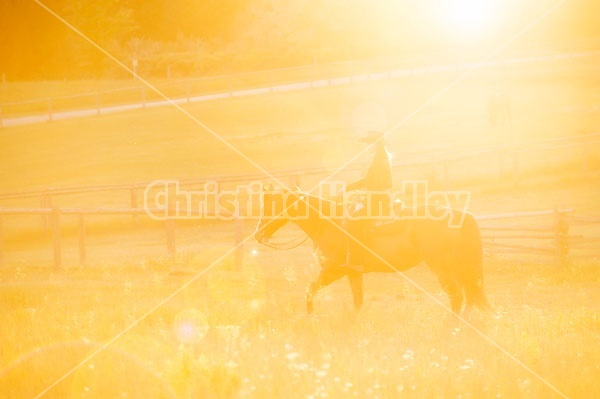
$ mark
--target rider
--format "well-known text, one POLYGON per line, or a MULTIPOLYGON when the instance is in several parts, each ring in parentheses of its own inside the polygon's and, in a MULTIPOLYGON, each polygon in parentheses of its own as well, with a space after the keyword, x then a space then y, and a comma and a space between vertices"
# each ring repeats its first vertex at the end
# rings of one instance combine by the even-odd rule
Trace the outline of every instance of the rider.
MULTIPOLYGON (((384 140, 384 133, 377 131, 369 131, 367 135, 359 140, 370 145, 374 150, 374 156, 365 176, 359 180, 352 183, 346 186, 346 191, 366 190, 367 194, 377 192, 383 192, 392 188, 392 180, 390 156, 384 140)), ((360 216, 353 220, 346 220, 346 231, 354 238, 349 238, 347 262, 344 266, 356 268, 363 266, 363 261, 365 253, 364 247, 365 243, 366 233, 370 225, 368 218, 364 218, 369 215, 369 211, 364 204, 358 204, 354 211, 354 216, 360 216)), ((373 215, 377 210, 371 209, 373 215)))

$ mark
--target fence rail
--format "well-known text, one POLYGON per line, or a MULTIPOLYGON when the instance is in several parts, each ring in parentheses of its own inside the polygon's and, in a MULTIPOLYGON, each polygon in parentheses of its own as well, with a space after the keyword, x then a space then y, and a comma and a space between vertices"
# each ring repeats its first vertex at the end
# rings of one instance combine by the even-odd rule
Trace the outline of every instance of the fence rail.
MULTIPOLYGON (((1 218, 13 215, 41 215, 42 228, 52 231, 55 248, 55 264, 60 266, 60 215, 79 215, 80 243, 80 263, 85 264, 85 237, 86 217, 93 215, 131 215, 134 226, 145 212, 140 206, 140 191, 146 188, 150 182, 92 186, 69 186, 0 194, 0 201, 16 200, 30 198, 39 198, 39 207, 0 208, 0 234, 2 233, 1 218), (57 197, 78 194, 95 193, 100 192, 128 192, 128 207, 109 206, 90 208, 78 208, 58 207, 54 200, 57 197)), ((574 215, 572 210, 559 211, 553 210, 514 212, 478 216, 488 253, 494 254, 502 250, 522 251, 527 250, 538 253, 553 254, 558 263, 566 263, 569 248, 586 249, 593 243, 597 243, 597 238, 587 237, 580 239, 576 236, 569 235, 569 229, 600 223, 600 215, 574 215), (541 217, 551 218, 552 222, 546 226, 532 225, 529 220, 541 217), (504 220, 527 221, 508 225, 500 223, 504 220), (518 240, 539 242, 524 244, 518 240)), ((494 150, 499 158, 509 153, 518 154, 512 146, 498 146, 493 148, 480 148, 466 149, 461 153, 448 156, 434 152, 425 153, 421 159, 394 163, 395 168, 421 167, 425 165, 437 165, 443 172, 444 188, 452 187, 449 166, 452 162, 484 156, 489 159, 494 150)), ((550 139, 529 144, 529 153, 557 148, 578 146, 587 151, 591 150, 592 143, 596 143, 600 133, 593 133, 576 137, 550 139)), ((214 181, 220 184, 231 183, 241 183, 259 180, 264 177, 256 173, 242 175, 216 175, 193 179, 184 179, 179 181, 180 186, 192 186, 214 181)), ((277 178, 287 181, 291 185, 300 185, 304 179, 310 176, 326 176, 333 172, 334 168, 308 168, 300 170, 285 170, 274 173, 277 178)), ((175 254, 175 222, 164 222, 168 238, 167 245, 169 254, 175 254)), ((512 169, 513 184, 518 184, 521 171, 512 169)), ((345 171, 356 171, 356 166, 345 171)), ((240 235, 236 230, 236 236, 240 235)))
MULTIPOLYGON (((476 217, 481 225, 483 243, 485 251, 493 256, 499 253, 525 253, 548 256, 554 259, 555 264, 567 268, 570 254, 575 250, 593 250, 597 256, 599 249, 596 245, 600 238, 569 234, 570 226, 568 221, 584 218, 592 223, 600 224, 598 216, 573 216, 574 209, 546 210, 503 213, 499 214, 481 215, 476 217), (551 217, 552 224, 534 229, 486 225, 486 221, 496 221, 500 220, 511 221, 529 219, 533 217, 551 217), (543 245, 522 243, 543 240, 543 245), (537 234, 541 231, 547 234, 537 234), (507 231, 516 233, 506 234, 507 231)), ((147 215, 146 210, 138 208, 0 208, 0 264, 3 259, 3 218, 21 215, 48 215, 52 241, 52 248, 54 267, 60 269, 62 265, 61 222, 61 215, 76 215, 78 219, 77 227, 79 258, 79 265, 86 265, 87 259, 86 217, 97 215, 147 215)), ((233 223, 235 252, 235 264, 237 268, 242 264, 244 251, 243 247, 244 233, 239 218, 228 222, 233 223)), ((168 217, 164 222, 166 253, 173 258, 176 254, 176 221, 168 217)))
MULTIPOLYGON (((499 145, 491 147, 481 147, 464 149, 458 153, 454 150, 446 153, 432 152, 422 152, 417 155, 417 159, 393 162, 393 168, 397 171, 410 168, 423 168, 428 166, 440 171, 440 179, 444 188, 448 189, 453 185, 452 164, 463 161, 474 161, 483 158, 498 158, 497 175, 501 175, 505 170, 505 159, 512 159, 510 174, 514 185, 518 185, 522 174, 525 170, 524 162, 519 160, 522 148, 509 145, 499 145)), ((139 192, 145 189, 152 182, 135 182, 131 183, 85 186, 49 187, 45 189, 6 193, 0 193, 0 201, 31 198, 39 198, 40 208, 52 208, 53 198, 61 196, 80 194, 104 192, 129 192, 128 204, 131 209, 139 207, 139 192)), ((588 152, 600 143, 600 132, 573 137, 553 138, 535 142, 523 143, 522 147, 527 147, 529 155, 559 148, 567 149, 575 147, 588 152), (547 146, 550 142, 554 146, 547 146)), ((314 176, 328 176, 337 170, 332 167, 315 167, 302 169, 282 170, 274 172, 272 176, 287 184, 301 186, 303 178, 314 176)), ((238 175, 211 175, 198 178, 177 180, 181 187, 197 186, 209 182, 217 182, 218 184, 250 182, 263 180, 266 176, 259 174, 240 174, 238 175)), ((353 173, 363 168, 360 164, 344 168, 343 173, 353 173)), ((582 159, 582 169, 588 170, 587 160, 582 159)), ((404 158, 404 154, 399 154, 399 158, 404 158)), ((410 155, 415 158, 415 154, 405 154, 410 155)), ((581 219, 576 222, 585 222, 581 219)))
MULTIPOLYGON (((583 250, 588 249, 587 244, 592 244, 600 241, 600 237, 592 237, 582 234, 573 234, 573 226, 577 229, 578 225, 572 225, 574 220, 588 220, 590 224, 600 224, 600 219, 596 216, 584 216, 574 215, 574 209, 556 209, 548 210, 508 213, 492 215, 485 215, 478 218, 481 223, 482 235, 489 254, 493 255, 501 250, 519 253, 527 252, 542 255, 548 255, 554 258, 555 263, 562 267, 566 267, 575 251, 580 255, 583 250), (486 225, 486 221, 510 220, 538 218, 552 216, 552 220, 544 226, 508 226, 486 225)), ((600 248, 592 247, 596 256, 600 253, 600 248)))
MULTIPOLYGON (((148 211, 142 208, 43 208, 0 208, 0 264, 3 259, 3 244, 2 217, 10 215, 44 215, 48 216, 47 222, 51 230, 54 261, 54 267, 60 269, 62 264, 61 247, 61 215, 78 215, 78 223, 79 265, 85 265, 87 260, 86 241, 86 217, 96 215, 147 215, 148 211)), ((164 221, 167 252, 171 256, 175 256, 176 252, 175 237, 175 221, 171 218, 164 221)))

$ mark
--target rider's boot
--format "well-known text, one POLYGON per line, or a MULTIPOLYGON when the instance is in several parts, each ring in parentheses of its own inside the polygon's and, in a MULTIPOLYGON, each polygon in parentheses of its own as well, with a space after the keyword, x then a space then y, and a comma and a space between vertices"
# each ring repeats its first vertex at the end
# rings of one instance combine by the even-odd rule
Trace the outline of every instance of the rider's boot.
POLYGON ((358 224, 360 228, 356 229, 350 233, 353 238, 349 238, 346 255, 346 262, 340 266, 351 269, 355 271, 362 272, 364 271, 364 253, 365 249, 363 248, 365 237, 362 224, 358 224))

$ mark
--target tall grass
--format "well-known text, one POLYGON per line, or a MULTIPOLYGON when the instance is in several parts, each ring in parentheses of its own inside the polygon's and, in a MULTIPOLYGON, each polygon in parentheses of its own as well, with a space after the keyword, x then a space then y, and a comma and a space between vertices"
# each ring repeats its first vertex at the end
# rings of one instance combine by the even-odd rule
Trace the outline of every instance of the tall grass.
MULTIPOLYGON (((178 231, 178 258, 166 259, 164 230, 146 224, 121 230, 124 222, 104 219, 88 227, 88 266, 78 268, 76 222, 65 218, 63 244, 65 269, 53 271, 48 232, 37 234, 40 218, 3 220, 6 238, 5 264, 0 270, 0 397, 32 398, 68 372, 73 371, 44 397, 308 398, 341 397, 376 398, 551 398, 560 396, 550 385, 571 398, 600 398, 599 370, 598 266, 574 263, 568 272, 497 260, 486 265, 486 291, 500 317, 475 316, 476 327, 529 369, 453 318, 430 298, 395 276, 368 276, 366 305, 358 314, 352 310, 348 287, 344 281, 333 284, 317 297, 315 317, 304 314, 304 289, 317 272, 307 245, 291 252, 275 252, 248 244, 246 262, 241 271, 231 271, 233 259, 229 256, 206 271, 233 243, 232 231, 188 225, 178 231), (200 276, 165 303, 160 303, 196 276, 200 276), (101 349, 95 357, 75 368, 88 355, 101 349)), ((2 192, 75 184, 112 184, 161 179, 257 172, 256 168, 187 117, 168 107, 122 114, 3 129, 0 133, 2 192)), ((356 142, 356 135, 365 131, 357 116, 365 103, 382 107, 391 127, 451 81, 452 76, 436 76, 258 97, 189 105, 185 109, 267 170, 340 165, 364 148, 356 142)), ((400 159, 408 159, 420 149, 455 148, 508 142, 510 133, 530 139, 567 135, 597 127, 597 113, 588 112, 596 100, 597 83, 588 63, 575 63, 542 73, 536 66, 506 67, 501 75, 480 70, 389 137, 391 148, 400 159), (513 129, 494 129, 487 125, 484 102, 502 81, 515 97, 513 129)), ((593 169, 578 188, 561 181, 550 195, 538 187, 521 187, 474 198, 473 212, 555 207, 558 201, 589 211, 597 211, 597 163, 592 162, 593 169)), ((55 199, 55 206, 129 205, 128 194, 55 199)), ((406 274, 446 304, 447 300, 431 274, 422 267, 406 274)), ((11 202, 11 206, 38 206, 38 198, 11 202)), ((554 154, 551 165, 579 157, 554 154)), ((424 172, 404 170, 400 178, 412 179, 424 172)))
MULTIPOLYGON (((548 269, 517 269, 514 264, 487 265, 486 289, 500 317, 477 316, 476 328, 528 367, 522 366, 450 315, 433 301, 394 276, 368 276, 366 307, 357 314, 351 308, 347 283, 337 282, 318 297, 316 316, 305 316, 302 291, 312 275, 299 261, 292 261, 291 271, 284 273, 280 263, 285 257, 264 254, 235 273, 222 271, 227 264, 220 264, 149 315, 124 335, 119 334, 201 270, 202 257, 183 259, 188 274, 170 274, 153 263, 142 268, 122 266, 119 272, 104 270, 73 270, 50 276, 40 270, 3 270, 0 322, 1 329, 0 388, 3 397, 26 398, 35 396, 108 340, 119 337, 54 387, 44 397, 116 397, 319 398, 323 397, 506 398, 561 397, 547 385, 551 384, 570 398, 590 398, 599 396, 598 370, 600 322, 598 314, 597 268, 548 279, 548 269), (267 266, 271 272, 268 279, 261 271, 267 266)), ((408 275, 442 301, 446 301, 430 272, 417 268, 408 275)))

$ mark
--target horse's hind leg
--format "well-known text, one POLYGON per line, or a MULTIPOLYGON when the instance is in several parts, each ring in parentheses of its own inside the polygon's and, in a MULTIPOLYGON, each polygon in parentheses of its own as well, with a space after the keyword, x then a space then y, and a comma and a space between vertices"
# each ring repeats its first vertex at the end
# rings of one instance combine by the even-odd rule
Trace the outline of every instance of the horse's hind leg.
POLYGON ((450 301, 452 313, 456 315, 459 315, 463 306, 464 299, 464 295, 462 286, 455 280, 451 278, 444 278, 440 277, 439 279, 443 289, 448 294, 450 301))
POLYGON ((357 311, 362 307, 363 301, 363 277, 362 273, 355 272, 351 272, 347 274, 353 297, 354 306, 357 311))
POLYGON ((493 310, 486 297, 483 290, 483 283, 481 279, 474 279, 472 278, 466 281, 464 286, 466 302, 466 308, 477 308, 481 311, 485 313, 492 313, 493 310))
POLYGON ((306 292, 306 300, 307 310, 308 314, 312 314, 314 309, 313 308, 313 300, 315 295, 323 288, 342 277, 344 274, 342 270, 331 268, 323 268, 320 273, 318 277, 310 284, 306 292))

